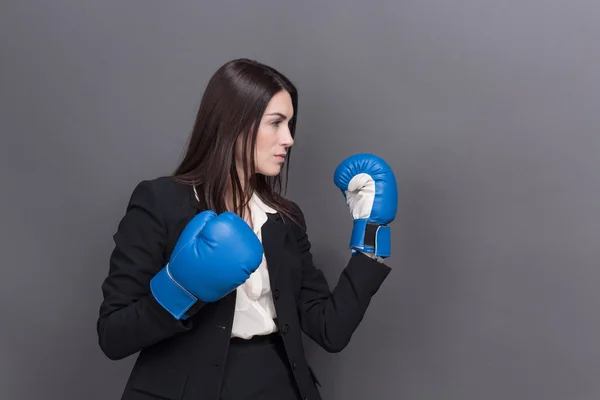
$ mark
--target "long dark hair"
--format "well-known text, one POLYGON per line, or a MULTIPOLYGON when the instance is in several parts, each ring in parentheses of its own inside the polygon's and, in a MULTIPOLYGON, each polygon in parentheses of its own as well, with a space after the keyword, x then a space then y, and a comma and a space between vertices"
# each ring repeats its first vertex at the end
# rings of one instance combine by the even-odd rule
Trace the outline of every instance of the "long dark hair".
POLYGON ((277 93, 284 90, 290 94, 294 111, 293 117, 289 122, 289 130, 294 138, 298 111, 298 94, 296 88, 289 79, 273 68, 253 60, 242 58, 227 62, 216 71, 209 81, 202 98, 184 158, 171 176, 179 182, 197 187, 198 195, 208 208, 218 213, 226 211, 226 195, 230 185, 233 196, 233 211, 243 217, 247 202, 254 191, 268 205, 275 209, 284 217, 298 223, 299 219, 298 211, 282 194, 287 188, 287 182, 291 149, 288 149, 285 165, 285 185, 282 178, 282 173, 273 177, 256 174, 254 164, 254 151, 247 151, 255 148, 257 134, 261 118, 271 98, 277 93), (243 135, 243 154, 250 154, 249 158, 244 156, 243 165, 244 176, 251 177, 242 187, 236 166, 235 145, 240 135, 243 135))

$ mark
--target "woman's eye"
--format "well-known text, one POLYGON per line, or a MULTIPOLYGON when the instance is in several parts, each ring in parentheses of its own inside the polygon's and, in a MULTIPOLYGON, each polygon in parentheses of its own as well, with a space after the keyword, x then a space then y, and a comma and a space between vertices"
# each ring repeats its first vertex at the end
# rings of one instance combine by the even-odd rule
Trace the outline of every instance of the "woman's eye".
POLYGON ((272 124, 273 126, 278 127, 281 122, 281 120, 279 120, 272 122, 272 124))

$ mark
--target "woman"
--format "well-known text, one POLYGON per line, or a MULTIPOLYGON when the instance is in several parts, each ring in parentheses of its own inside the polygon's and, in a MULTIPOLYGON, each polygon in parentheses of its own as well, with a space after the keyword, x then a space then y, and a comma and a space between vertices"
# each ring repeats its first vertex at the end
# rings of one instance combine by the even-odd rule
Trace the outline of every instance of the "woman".
POLYGON ((298 110, 297 90, 288 79, 274 69, 251 60, 241 59, 224 64, 212 77, 203 96, 186 155, 172 176, 143 181, 134 189, 125 214, 114 236, 115 246, 110 259, 110 270, 101 288, 104 296, 97 325, 100 347, 107 357, 115 361, 140 352, 121 399, 320 399, 317 380, 305 359, 301 330, 327 351, 339 352, 347 345, 374 295, 391 270, 382 261, 389 253, 389 227, 396 211, 396 188, 392 172, 381 158, 360 154, 343 162, 336 172, 336 182, 344 194, 355 219, 351 242, 352 256, 332 294, 322 272, 313 264, 303 213, 297 205, 281 196, 282 167, 289 164, 290 149, 293 144, 298 110))

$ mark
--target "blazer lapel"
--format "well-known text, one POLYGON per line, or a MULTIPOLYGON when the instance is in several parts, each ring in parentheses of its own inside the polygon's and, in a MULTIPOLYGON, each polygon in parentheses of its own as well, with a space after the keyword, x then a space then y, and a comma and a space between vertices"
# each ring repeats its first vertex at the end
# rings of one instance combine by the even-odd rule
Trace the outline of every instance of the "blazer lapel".
POLYGON ((284 246, 286 237, 288 231, 282 220, 280 215, 278 214, 268 214, 268 219, 262 227, 262 242, 268 269, 269 271, 269 277, 272 287, 278 285, 281 269, 283 264, 284 246))
MULTIPOLYGON (((281 268, 284 263, 284 253, 285 240, 288 234, 288 230, 279 213, 267 213, 268 218, 262 227, 261 231, 262 235, 262 243, 269 272, 269 277, 272 287, 279 285, 279 281, 281 268)), ((207 209, 202 198, 197 198, 195 193, 192 187, 189 188, 190 203, 196 214, 207 209)), ((201 189, 197 187, 198 195, 201 189)))

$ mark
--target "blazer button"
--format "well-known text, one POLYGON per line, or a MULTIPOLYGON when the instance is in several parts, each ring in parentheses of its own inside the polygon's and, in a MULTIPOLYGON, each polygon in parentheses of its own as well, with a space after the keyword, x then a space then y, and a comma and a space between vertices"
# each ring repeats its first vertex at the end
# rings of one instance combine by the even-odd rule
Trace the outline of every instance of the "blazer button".
POLYGON ((296 362, 292 362, 292 369, 295 370, 296 368, 296 364, 297 366, 296 362))
POLYGON ((274 299, 278 299, 280 295, 280 293, 279 289, 274 289, 273 294, 274 299))
POLYGON ((283 324, 281 328, 281 332, 284 334, 285 334, 289 331, 289 327, 288 324, 283 324))

